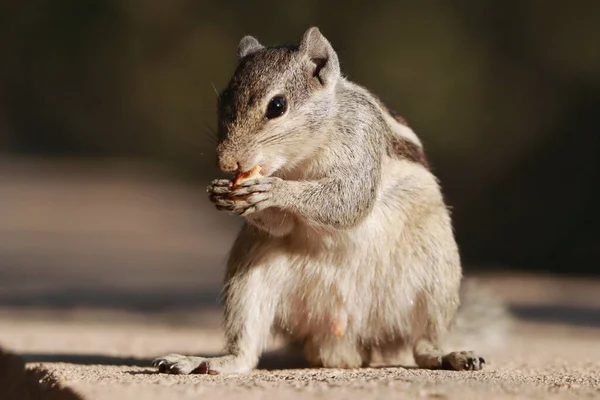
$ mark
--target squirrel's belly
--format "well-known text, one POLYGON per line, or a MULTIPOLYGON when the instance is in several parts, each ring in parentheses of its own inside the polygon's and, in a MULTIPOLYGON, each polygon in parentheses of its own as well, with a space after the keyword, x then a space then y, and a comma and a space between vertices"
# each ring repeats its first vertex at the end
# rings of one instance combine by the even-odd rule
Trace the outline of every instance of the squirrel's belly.
POLYGON ((356 255, 350 259, 332 255, 321 260, 313 259, 293 267, 281 303, 277 318, 281 329, 291 336, 300 339, 310 337, 324 340, 333 338, 374 339, 402 335, 402 329, 410 329, 410 318, 414 307, 416 294, 413 288, 408 286, 409 281, 402 276, 402 270, 388 262, 382 263, 367 255, 356 255))

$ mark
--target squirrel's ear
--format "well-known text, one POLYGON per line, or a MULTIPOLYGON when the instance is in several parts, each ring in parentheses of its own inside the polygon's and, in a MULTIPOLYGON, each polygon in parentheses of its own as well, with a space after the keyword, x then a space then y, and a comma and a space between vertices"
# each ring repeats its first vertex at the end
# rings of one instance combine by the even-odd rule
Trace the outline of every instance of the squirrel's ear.
POLYGON ((340 74, 340 67, 337 55, 330 43, 322 34, 317 27, 311 27, 303 34, 299 47, 299 51, 307 56, 314 66, 313 76, 317 78, 324 85, 328 85, 336 81, 340 74))
POLYGON ((260 44, 258 40, 252 36, 247 35, 242 38, 239 43, 238 48, 238 58, 241 59, 247 55, 255 52, 265 47, 260 44))

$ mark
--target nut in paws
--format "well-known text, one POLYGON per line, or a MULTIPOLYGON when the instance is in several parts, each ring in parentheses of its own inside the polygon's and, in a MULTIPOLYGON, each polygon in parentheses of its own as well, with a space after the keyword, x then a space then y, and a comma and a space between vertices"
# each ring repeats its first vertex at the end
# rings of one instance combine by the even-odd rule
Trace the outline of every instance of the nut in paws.
POLYGON ((222 179, 214 180, 208 188, 209 196, 211 201, 219 210, 228 212, 235 215, 245 216, 272 206, 273 189, 281 179, 272 177, 263 177, 246 181, 235 187, 231 181, 222 179))

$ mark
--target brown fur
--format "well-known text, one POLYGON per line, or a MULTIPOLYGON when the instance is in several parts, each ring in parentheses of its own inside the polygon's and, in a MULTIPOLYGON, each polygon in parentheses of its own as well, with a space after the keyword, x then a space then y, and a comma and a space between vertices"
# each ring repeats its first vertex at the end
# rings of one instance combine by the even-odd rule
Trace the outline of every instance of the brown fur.
POLYGON ((416 163, 420 164, 429 170, 430 168, 424 152, 422 148, 406 139, 402 138, 395 137, 390 139, 388 149, 388 155, 392 156, 396 156, 407 160, 416 163))

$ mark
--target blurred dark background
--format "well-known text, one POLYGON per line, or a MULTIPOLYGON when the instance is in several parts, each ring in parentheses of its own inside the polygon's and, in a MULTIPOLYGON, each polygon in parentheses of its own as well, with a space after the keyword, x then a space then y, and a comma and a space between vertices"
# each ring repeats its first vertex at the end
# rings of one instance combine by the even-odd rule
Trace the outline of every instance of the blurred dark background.
MULTIPOLYGON (((338 51, 344 74, 369 88, 407 119, 421 138, 453 212, 456 232, 468 272, 493 269, 597 275, 600 256, 600 1, 565 3, 539 0, 455 1, 288 2, 116 0, 42 0, 35 2, 4 0, 0 4, 0 266, 0 301, 21 304, 43 295, 59 303, 75 293, 82 299, 121 300, 94 292, 102 284, 123 288, 121 296, 141 296, 146 289, 158 305, 169 301, 170 287, 182 280, 197 281, 213 296, 222 273, 222 263, 240 221, 213 211, 203 190, 217 173, 211 129, 216 128, 214 87, 223 88, 235 67, 238 40, 245 34, 253 34, 266 45, 297 41, 308 26, 317 25, 338 51), (48 282, 57 277, 65 284, 59 288, 48 282)), ((195 300, 198 287, 178 291, 180 298, 195 300)))

